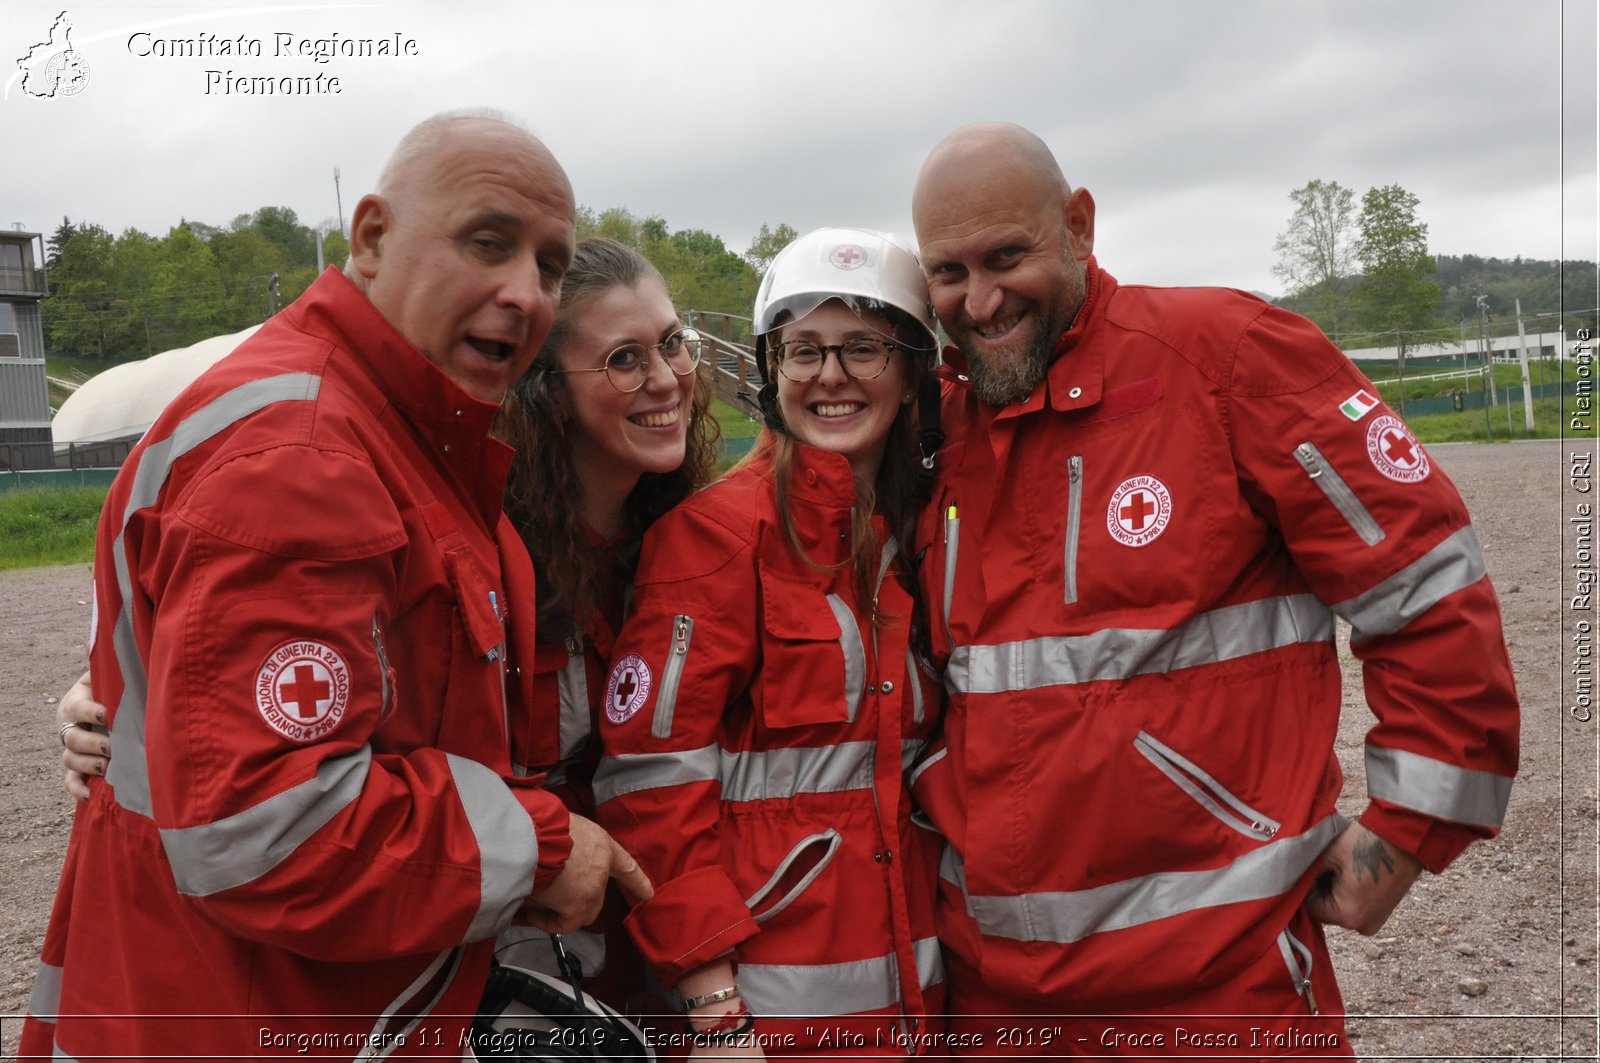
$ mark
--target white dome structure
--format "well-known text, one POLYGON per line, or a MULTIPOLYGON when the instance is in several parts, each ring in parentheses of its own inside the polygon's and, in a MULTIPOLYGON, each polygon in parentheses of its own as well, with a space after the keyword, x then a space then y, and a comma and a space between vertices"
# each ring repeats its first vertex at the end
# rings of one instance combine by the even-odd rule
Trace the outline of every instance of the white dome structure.
POLYGON ((258 330, 259 324, 236 333, 212 337, 183 348, 166 351, 138 361, 116 365, 89 379, 65 400, 51 422, 53 441, 58 446, 139 439, 173 398, 197 378, 258 330))

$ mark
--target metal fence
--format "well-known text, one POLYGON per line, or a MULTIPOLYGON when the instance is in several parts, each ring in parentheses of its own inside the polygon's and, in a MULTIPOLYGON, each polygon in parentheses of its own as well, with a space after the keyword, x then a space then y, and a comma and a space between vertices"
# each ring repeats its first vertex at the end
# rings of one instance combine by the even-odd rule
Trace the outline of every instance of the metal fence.
POLYGON ((0 443, 0 475, 28 471, 77 471, 93 469, 114 469, 119 467, 134 445, 131 440, 96 443, 77 443, 58 445, 49 442, 29 443, 0 443))

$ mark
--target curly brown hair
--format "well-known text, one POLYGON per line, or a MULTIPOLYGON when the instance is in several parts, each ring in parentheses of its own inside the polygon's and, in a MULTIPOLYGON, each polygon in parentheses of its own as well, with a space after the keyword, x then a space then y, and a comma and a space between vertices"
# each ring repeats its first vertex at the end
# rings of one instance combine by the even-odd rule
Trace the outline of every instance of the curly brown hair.
POLYGON ((687 430, 685 461, 671 473, 644 472, 626 500, 621 539, 599 547, 581 521, 583 490, 566 436, 571 418, 570 399, 563 374, 548 371, 561 366, 561 353, 572 338, 582 309, 617 286, 635 289, 647 281, 666 285, 659 272, 639 252, 603 236, 580 241, 564 281, 556 320, 532 367, 511 390, 500 414, 498 435, 516 450, 504 496, 505 509, 534 559, 538 590, 536 632, 539 643, 557 644, 582 631, 594 611, 617 599, 632 578, 644 533, 658 517, 712 477, 719 454, 720 428, 709 412, 713 389, 704 371, 697 373, 687 430))

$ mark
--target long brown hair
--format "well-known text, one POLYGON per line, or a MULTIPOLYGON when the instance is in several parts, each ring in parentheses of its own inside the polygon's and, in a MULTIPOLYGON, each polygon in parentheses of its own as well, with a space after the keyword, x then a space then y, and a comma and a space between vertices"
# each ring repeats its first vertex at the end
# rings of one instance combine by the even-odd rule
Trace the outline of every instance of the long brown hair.
POLYGON ((536 627, 538 642, 557 643, 582 630, 593 611, 612 599, 632 578, 645 530, 668 509, 711 478, 719 452, 720 429, 709 413, 712 387, 704 373, 697 373, 687 428, 685 462, 668 473, 644 472, 625 501, 623 536, 614 544, 597 548, 581 521, 583 486, 577 475, 567 434, 571 399, 562 374, 547 371, 561 366, 561 353, 573 337, 582 309, 617 286, 635 289, 646 282, 665 284, 659 272, 639 252, 606 237, 591 237, 580 242, 563 283, 558 315, 531 369, 514 385, 501 413, 499 433, 517 452, 505 487, 505 509, 534 559, 538 589, 536 627))
MULTIPOLYGON (((872 526, 873 513, 881 514, 898 548, 893 566, 915 598, 917 589, 912 556, 914 530, 919 507, 918 488, 919 453, 918 448, 919 406, 915 400, 900 407, 888 431, 884 455, 873 484, 856 482, 850 546, 847 560, 837 567, 850 566, 858 606, 872 603, 881 559, 872 526)), ((812 558, 803 547, 790 510, 788 486, 795 457, 796 440, 786 431, 766 430, 747 462, 770 454, 780 523, 791 546, 806 563, 823 571, 831 567, 812 558)), ((907 344, 895 352, 903 361, 906 389, 917 396, 929 367, 920 351, 908 348, 927 344, 925 330, 898 309, 879 302, 862 307, 878 314, 891 325, 891 335, 907 344)), ((768 354, 769 376, 776 381, 778 371, 775 348, 768 354)))

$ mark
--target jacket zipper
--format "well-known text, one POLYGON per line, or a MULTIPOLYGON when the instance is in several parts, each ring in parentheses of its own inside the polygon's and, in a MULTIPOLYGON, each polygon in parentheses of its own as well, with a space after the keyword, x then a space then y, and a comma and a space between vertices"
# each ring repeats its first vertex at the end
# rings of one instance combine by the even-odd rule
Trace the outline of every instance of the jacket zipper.
POLYGON ((506 615, 495 592, 490 591, 489 600, 496 619, 501 624, 502 641, 488 652, 488 659, 496 663, 501 696, 504 733, 509 745, 512 728, 507 680, 507 651, 508 645, 505 639, 505 623, 506 615))
POLYGON ((1074 604, 1078 598, 1076 567, 1080 533, 1082 498, 1082 456, 1076 455, 1070 457, 1068 462, 1069 492, 1066 539, 1064 557, 1065 582, 1064 593, 1064 604, 1074 604))
POLYGON ((563 762, 582 749, 590 735, 591 725, 584 642, 578 634, 569 635, 566 646, 568 659, 557 676, 560 715, 558 725, 558 758, 563 762))
POLYGON ((960 521, 956 505, 952 503, 946 508, 944 531, 945 559, 943 597, 943 619, 947 646, 953 651, 954 644, 951 632, 951 614, 959 547, 960 521))
POLYGON ((1195 764, 1144 731, 1140 731, 1134 740, 1135 748, 1175 784, 1220 821, 1241 834, 1263 840, 1271 839, 1279 830, 1280 824, 1241 801, 1195 764))
POLYGON ((1313 969, 1313 956, 1312 951, 1286 929, 1278 937, 1279 946, 1297 993, 1305 998, 1312 1015, 1321 1014, 1312 986, 1311 977, 1313 969))
POLYGON ((1317 485, 1366 545, 1375 545, 1383 540, 1387 535, 1349 486, 1313 443, 1308 441, 1300 444, 1295 451, 1297 459, 1313 482, 1317 485))
POLYGON ((381 627, 375 613, 372 622, 372 635, 381 681, 381 697, 380 720, 387 718, 391 708, 392 689, 391 684, 391 667, 384 643, 381 627))
POLYGON ((677 694, 690 646, 694 624, 694 617, 681 614, 673 616, 673 646, 664 670, 661 689, 652 723, 652 736, 663 739, 670 737, 677 694))

